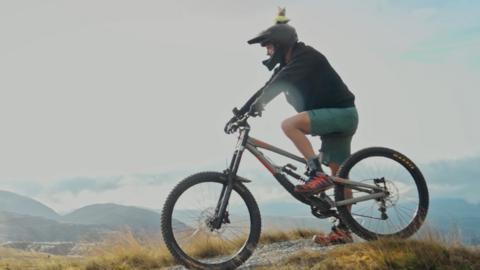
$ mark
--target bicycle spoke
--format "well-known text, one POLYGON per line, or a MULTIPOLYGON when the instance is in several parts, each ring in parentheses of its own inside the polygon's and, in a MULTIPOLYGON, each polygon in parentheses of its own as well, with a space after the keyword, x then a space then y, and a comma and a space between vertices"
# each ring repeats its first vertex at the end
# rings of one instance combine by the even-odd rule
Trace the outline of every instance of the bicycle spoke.
POLYGON ((190 239, 194 236, 199 232, 198 228, 197 230, 195 230, 192 234, 188 236, 182 237, 179 239, 177 240, 182 240, 180 241, 177 242, 181 242, 183 240, 185 240, 185 241, 190 239))
MULTIPOLYGON (((360 151, 350 157, 348 161, 344 163, 339 172, 339 176, 361 183, 377 186, 388 191, 388 195, 384 198, 372 199, 373 203, 369 205, 361 202, 352 205, 351 212, 346 206, 338 207, 339 213, 348 220, 352 217, 354 221, 348 224, 358 232, 363 229, 362 235, 367 239, 373 239, 379 236, 393 235, 403 237, 409 236, 417 230, 410 225, 417 221, 419 217, 425 216, 426 211, 417 211, 421 207, 428 209, 428 191, 426 191, 423 177, 407 158, 393 150, 380 147, 372 147, 360 151), (386 217, 382 216, 383 210, 386 217), (381 181, 373 181, 376 179, 381 181)), ((357 198, 369 192, 353 191, 352 194, 353 198, 357 198)))
POLYGON ((239 226, 230 225, 225 227, 228 228, 243 228, 244 229, 249 227, 247 226, 243 226, 237 225, 239 226))
POLYGON ((177 220, 184 223, 186 223, 183 221, 188 220, 189 220, 197 222, 198 220, 198 216, 196 216, 192 214, 189 214, 184 216, 180 217, 182 218, 178 217, 177 220))
POLYGON ((401 212, 408 218, 410 218, 411 215, 414 215, 415 212, 412 213, 407 211, 404 209, 400 207, 396 208, 401 212))
POLYGON ((179 233, 186 232, 194 230, 195 229, 189 228, 181 230, 174 230, 175 233, 179 233))
POLYGON ((408 223, 400 213, 396 207, 393 207, 393 208, 396 213, 397 217, 399 217, 399 218, 402 223, 402 227, 403 225, 404 224, 408 224, 408 223))
POLYGON ((228 230, 232 233, 238 238, 239 238, 240 240, 241 236, 233 230, 228 228, 226 229, 228 230))
POLYGON ((352 215, 356 216, 369 218, 371 219, 382 220, 381 218, 377 217, 376 217, 365 215, 358 214, 352 213, 352 215))
POLYGON ((418 210, 414 209, 404 206, 400 205, 399 205, 397 207, 406 211, 414 213, 418 210))
POLYGON ((210 225, 210 221, 213 217, 215 209, 218 203, 223 185, 217 182, 206 182, 206 183, 193 186, 183 192, 176 201, 177 208, 173 210, 171 218, 172 221, 176 220, 181 223, 177 229, 174 221, 172 227, 173 238, 183 252, 188 256, 200 262, 211 263, 219 263, 229 260, 237 254, 247 240, 250 232, 251 220, 251 215, 245 202, 235 190, 233 189, 226 209, 230 222, 227 224, 222 224, 219 229, 215 229, 210 225), (211 248, 211 251, 204 253, 197 248, 200 245, 211 248), (187 227, 181 226, 182 222, 187 227))

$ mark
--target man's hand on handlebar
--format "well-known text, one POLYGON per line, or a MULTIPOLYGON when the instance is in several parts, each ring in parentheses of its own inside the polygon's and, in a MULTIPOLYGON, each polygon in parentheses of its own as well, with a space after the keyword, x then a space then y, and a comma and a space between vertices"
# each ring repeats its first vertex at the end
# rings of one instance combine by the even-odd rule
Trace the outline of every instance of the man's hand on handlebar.
POLYGON ((238 126, 238 121, 244 117, 244 115, 240 113, 240 112, 236 106, 232 111, 234 115, 226 124, 224 128, 224 132, 227 134, 229 134, 233 133, 238 129, 239 125, 238 126))
POLYGON ((226 124, 224 128, 224 132, 227 134, 231 134, 235 132, 240 126, 244 126, 249 124, 245 121, 250 117, 262 116, 261 111, 263 110, 263 106, 259 105, 255 105, 255 103, 250 107, 250 111, 245 114, 241 114, 239 110, 235 107, 232 111, 234 115, 226 124))
POLYGON ((249 111, 248 114, 249 115, 255 117, 260 116, 260 117, 262 116, 262 112, 264 109, 263 104, 262 104, 259 102, 254 102, 251 106, 249 111))
POLYGON ((234 133, 238 126, 235 125, 239 118, 237 115, 234 115, 226 124, 224 128, 224 132, 228 134, 234 133))

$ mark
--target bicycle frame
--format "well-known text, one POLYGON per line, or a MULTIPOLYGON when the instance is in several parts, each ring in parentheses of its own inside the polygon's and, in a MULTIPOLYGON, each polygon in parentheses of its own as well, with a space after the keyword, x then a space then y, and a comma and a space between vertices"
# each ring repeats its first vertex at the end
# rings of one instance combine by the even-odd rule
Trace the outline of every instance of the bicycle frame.
POLYGON ((298 179, 303 179, 302 177, 291 170, 293 165, 278 166, 268 159, 259 149, 260 148, 273 152, 306 165, 305 159, 262 141, 249 136, 250 127, 247 125, 239 130, 239 135, 236 148, 229 167, 225 172, 227 179, 227 183, 223 186, 220 198, 217 204, 216 211, 216 217, 213 223, 214 227, 218 229, 223 221, 229 198, 235 181, 249 182, 248 180, 237 176, 237 171, 245 148, 256 157, 285 189, 295 198, 301 202, 310 206, 314 206, 320 211, 327 211, 335 207, 353 204, 359 202, 374 199, 384 198, 389 195, 383 188, 376 186, 337 177, 333 177, 335 184, 343 185, 347 186, 351 189, 362 191, 370 194, 368 195, 336 202, 324 194, 320 197, 311 194, 307 195, 301 194, 294 191, 294 185, 287 179, 286 174, 298 179))

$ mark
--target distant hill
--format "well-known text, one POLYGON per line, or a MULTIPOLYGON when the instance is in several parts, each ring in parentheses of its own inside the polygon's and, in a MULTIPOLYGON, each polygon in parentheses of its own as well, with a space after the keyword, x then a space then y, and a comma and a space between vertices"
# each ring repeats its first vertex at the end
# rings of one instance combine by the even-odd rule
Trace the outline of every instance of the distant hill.
MULTIPOLYGON (((126 206, 109 203, 105 204, 96 204, 83 207, 63 216, 58 215, 55 211, 39 202, 27 197, 6 191, 0 191, 0 242, 13 241, 29 241, 36 242, 61 241, 100 240, 104 235, 121 230, 130 230, 134 233, 149 234, 151 233, 160 234, 160 214, 152 210, 131 206, 126 206)), ((189 227, 187 225, 177 220, 173 220, 174 226, 179 229, 184 229, 189 227)))
MULTIPOLYGON (((457 230, 462 236, 465 243, 472 244, 480 244, 480 204, 473 204, 461 199, 439 198, 430 200, 430 205, 427 217, 427 222, 430 227, 441 232, 449 234, 457 230)), ((320 229, 325 229, 329 223, 328 220, 317 220, 308 218, 309 212, 305 205, 299 203, 280 202, 276 203, 264 203, 259 205, 263 217, 269 217, 265 224, 270 227, 285 225, 284 226, 290 228, 296 224, 308 228, 314 227, 317 223, 320 229)))
POLYGON ((432 199, 428 220, 430 225, 443 232, 450 233, 453 231, 458 231, 461 235, 465 243, 480 245, 480 204, 475 204, 469 203, 461 199, 432 199))
POLYGON ((451 160, 439 161, 419 166, 427 181, 432 197, 440 198, 449 197, 461 198, 466 200, 479 202, 478 190, 480 189, 480 156, 473 157, 451 160))
POLYGON ((13 241, 30 241, 34 242, 41 241, 47 242, 66 241, 89 241, 101 239, 104 236, 112 232, 108 227, 99 225, 86 225, 62 223, 54 220, 8 212, 0 212, 0 242, 13 241))
MULTIPOLYGON (((136 233, 160 233, 160 213, 156 211, 133 206, 125 206, 111 203, 103 204, 96 204, 83 207, 63 216, 58 215, 55 211, 35 200, 6 191, 0 191, 0 241, 77 241, 85 238, 99 240, 100 236, 123 229, 128 229, 136 233)), ((473 204, 461 199, 449 199, 443 198, 431 200, 427 222, 433 227, 443 232, 450 232, 457 229, 464 237, 466 243, 480 244, 480 204, 473 204)), ((283 229, 306 228, 324 230, 328 230, 332 223, 328 220, 320 220, 313 217, 308 206, 292 201, 290 202, 272 202, 259 204, 264 229, 283 229)), ((173 220, 174 225, 177 229, 188 228, 188 223, 183 223, 177 220, 173 220)))
MULTIPOLYGON (((106 225, 116 229, 127 228, 137 232, 160 232, 160 214, 154 211, 132 206, 126 206, 109 203, 106 204, 96 204, 83 207, 66 215, 61 218, 62 221, 80 224, 89 224, 106 225)), ((182 226, 182 224, 178 222, 177 226, 182 226)))
POLYGON ((430 212, 433 217, 451 217, 460 216, 465 217, 480 218, 480 204, 470 203, 462 199, 448 198, 441 199, 432 199, 431 204, 430 212))
POLYGON ((60 217, 54 210, 43 204, 35 200, 25 196, 19 195, 13 192, 5 191, 0 190, 0 211, 4 211, 33 216, 42 217, 55 220, 60 217))

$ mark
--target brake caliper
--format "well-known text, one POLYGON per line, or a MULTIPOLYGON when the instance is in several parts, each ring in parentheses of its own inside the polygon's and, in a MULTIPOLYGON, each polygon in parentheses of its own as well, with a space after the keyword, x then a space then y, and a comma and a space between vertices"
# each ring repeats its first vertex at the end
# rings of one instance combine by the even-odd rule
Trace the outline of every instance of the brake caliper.
POLYGON ((222 222, 224 223, 222 224, 229 224, 231 223, 229 219, 229 215, 228 211, 225 211, 224 217, 222 222))

